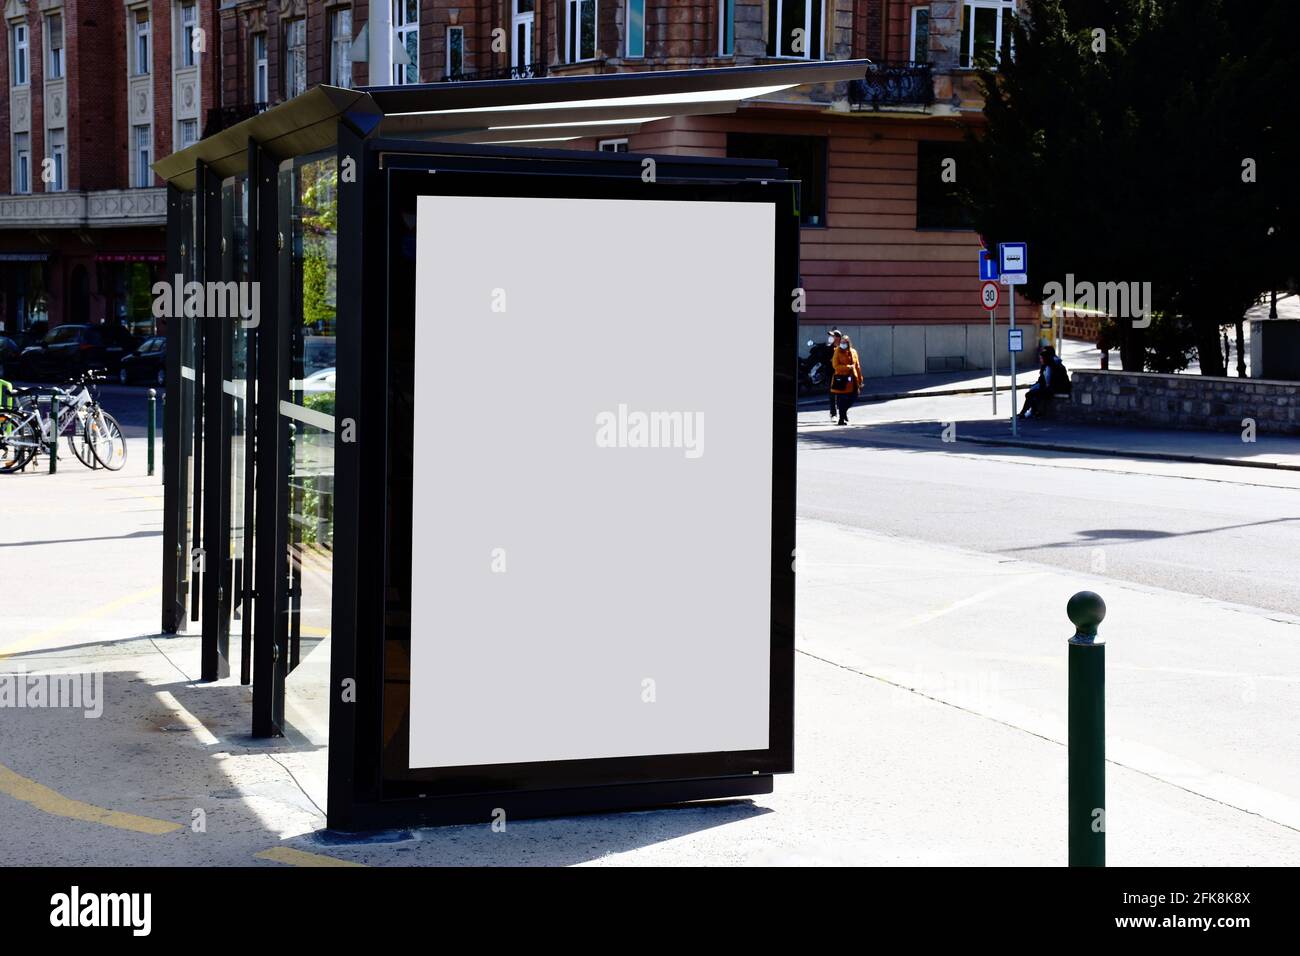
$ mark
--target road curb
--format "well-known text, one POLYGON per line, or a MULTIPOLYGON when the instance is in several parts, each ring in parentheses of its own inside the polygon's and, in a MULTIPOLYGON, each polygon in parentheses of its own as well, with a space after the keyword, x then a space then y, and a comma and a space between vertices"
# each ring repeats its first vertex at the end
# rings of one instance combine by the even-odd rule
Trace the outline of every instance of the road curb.
POLYGON ((1118 457, 1255 468, 1292 471, 1300 471, 1300 466, 1274 462, 1252 461, 1173 453, 1138 451, 1127 449, 1109 448, 1049 442, 1041 442, 1007 438, 999 439, 962 436, 957 435, 957 440, 981 445, 1018 447, 1118 457))
MULTIPOLYGON (((974 394, 989 394, 989 387, 983 386, 939 391, 880 393, 865 394, 856 398, 855 403, 893 400, 907 398, 927 398, 974 394)), ((829 400, 825 394, 815 399, 800 398, 797 406, 801 409, 825 406, 829 400)), ((1011 392, 1011 386, 1007 385, 998 387, 999 394, 1011 392)), ((1028 386, 1019 386, 1023 389, 1028 386)))

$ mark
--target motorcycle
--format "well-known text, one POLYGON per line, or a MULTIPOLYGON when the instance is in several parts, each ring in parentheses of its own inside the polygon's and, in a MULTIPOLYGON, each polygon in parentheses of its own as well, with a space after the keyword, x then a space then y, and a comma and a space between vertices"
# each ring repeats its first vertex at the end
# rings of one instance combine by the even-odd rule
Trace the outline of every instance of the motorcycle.
POLYGON ((809 354, 800 360, 799 366, 800 376, 800 388, 805 391, 822 390, 828 388, 831 374, 833 350, 832 346, 825 343, 816 344, 811 340, 807 340, 809 354))

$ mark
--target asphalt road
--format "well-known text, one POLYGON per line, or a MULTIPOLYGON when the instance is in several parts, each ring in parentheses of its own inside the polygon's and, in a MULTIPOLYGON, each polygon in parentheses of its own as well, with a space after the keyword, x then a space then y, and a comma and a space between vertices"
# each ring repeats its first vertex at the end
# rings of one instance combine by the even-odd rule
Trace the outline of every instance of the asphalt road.
POLYGON ((841 430, 825 426, 821 412, 800 414, 799 515, 919 541, 949 545, 1300 616, 1300 490, 1294 476, 1247 468, 1117 460, 1095 461, 1021 449, 991 448, 897 435, 881 429, 901 417, 938 423, 976 416, 987 411, 987 396, 968 396, 929 400, 912 399, 855 409, 853 418, 865 425, 841 430))

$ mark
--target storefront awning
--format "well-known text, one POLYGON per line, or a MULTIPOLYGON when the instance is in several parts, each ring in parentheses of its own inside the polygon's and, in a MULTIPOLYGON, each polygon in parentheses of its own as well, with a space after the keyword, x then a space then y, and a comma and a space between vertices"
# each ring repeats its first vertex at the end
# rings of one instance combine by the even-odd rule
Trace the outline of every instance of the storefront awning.
POLYGON ((773 64, 745 67, 418 84, 357 90, 320 86, 213 135, 152 165, 157 175, 187 191, 194 187, 196 162, 204 162, 222 178, 246 170, 248 142, 253 139, 273 155, 284 158, 325 150, 336 142, 338 121, 348 122, 360 131, 404 138, 470 143, 550 141, 592 136, 628 135, 644 123, 675 116, 730 113, 743 101, 804 85, 832 83, 861 78, 870 60, 843 60, 773 64))

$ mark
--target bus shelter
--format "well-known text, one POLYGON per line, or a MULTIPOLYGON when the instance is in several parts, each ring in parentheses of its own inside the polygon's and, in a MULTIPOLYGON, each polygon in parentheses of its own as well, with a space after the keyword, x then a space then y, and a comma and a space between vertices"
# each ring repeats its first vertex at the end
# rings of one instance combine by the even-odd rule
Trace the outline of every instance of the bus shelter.
POLYGON ((296 707, 316 713, 329 748, 328 825, 336 829, 473 821, 642 806, 770 792, 774 774, 793 770, 794 550, 799 188, 780 167, 763 161, 567 150, 536 145, 560 137, 623 134, 664 116, 733 111, 741 100, 800 85, 860 78, 864 60, 707 70, 418 85, 358 90, 318 87, 154 164, 168 184, 168 290, 158 304, 168 319, 162 630, 201 632, 203 679, 251 683, 253 736, 284 734, 296 707))

